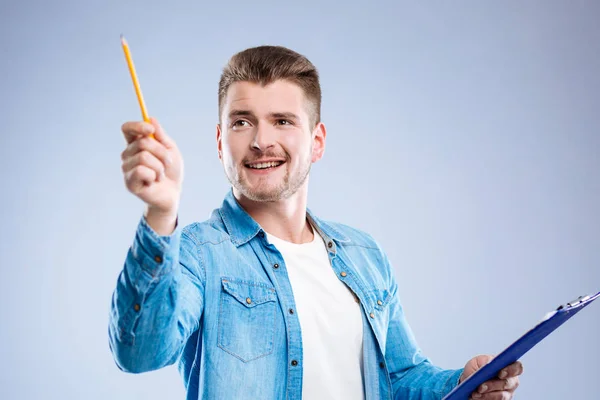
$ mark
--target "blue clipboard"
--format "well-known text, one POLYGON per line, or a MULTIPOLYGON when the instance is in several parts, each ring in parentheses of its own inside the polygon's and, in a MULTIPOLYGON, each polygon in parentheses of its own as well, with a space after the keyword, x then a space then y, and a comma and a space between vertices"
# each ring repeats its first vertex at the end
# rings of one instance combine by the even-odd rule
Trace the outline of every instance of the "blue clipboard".
POLYGON ((515 362, 532 348, 565 322, 600 296, 600 292, 594 295, 581 296, 577 299, 559 307, 555 310, 547 314, 542 321, 512 344, 502 352, 496 356, 487 364, 478 370, 451 391, 443 400, 468 400, 471 394, 478 389, 480 385, 487 381, 496 377, 501 369, 515 362))

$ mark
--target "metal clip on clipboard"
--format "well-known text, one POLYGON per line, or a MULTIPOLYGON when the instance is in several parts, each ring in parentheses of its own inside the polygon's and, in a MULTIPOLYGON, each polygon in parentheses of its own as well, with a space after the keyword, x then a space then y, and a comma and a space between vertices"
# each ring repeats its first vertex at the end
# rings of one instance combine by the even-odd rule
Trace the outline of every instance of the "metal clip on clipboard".
POLYGON ((444 400, 468 400, 469 396, 483 383, 497 376, 501 369, 513 363, 519 359, 532 348, 574 315, 590 304, 600 296, 600 292, 594 295, 581 296, 574 300, 560 306, 546 315, 543 320, 495 357, 487 364, 466 379, 442 399, 444 400))
POLYGON ((568 302, 566 305, 562 305, 557 308, 557 311, 559 311, 566 308, 574 307, 589 300, 592 296, 591 295, 588 295, 584 296, 580 296, 575 300, 568 302))

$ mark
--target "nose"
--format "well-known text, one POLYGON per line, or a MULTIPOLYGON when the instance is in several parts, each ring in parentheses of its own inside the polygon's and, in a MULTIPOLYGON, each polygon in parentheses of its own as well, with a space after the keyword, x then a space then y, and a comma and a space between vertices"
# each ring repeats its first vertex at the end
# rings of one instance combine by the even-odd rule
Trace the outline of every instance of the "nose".
POLYGON ((255 132, 253 139, 251 143, 251 148, 255 150, 264 151, 269 148, 273 147, 275 143, 275 134, 274 130, 267 124, 259 124, 255 132))

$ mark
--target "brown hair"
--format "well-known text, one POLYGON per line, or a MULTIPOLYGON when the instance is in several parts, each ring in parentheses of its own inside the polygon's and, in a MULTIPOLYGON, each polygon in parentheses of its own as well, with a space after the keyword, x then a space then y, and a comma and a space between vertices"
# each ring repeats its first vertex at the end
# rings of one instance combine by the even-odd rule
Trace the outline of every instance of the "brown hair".
POLYGON ((298 85, 303 91, 307 100, 311 103, 312 112, 309 112, 314 126, 320 121, 321 95, 318 72, 313 64, 304 56, 282 46, 261 46, 244 50, 232 56, 228 63, 223 70, 219 83, 218 99, 219 105, 219 121, 221 117, 222 108, 230 85, 235 82, 245 81, 267 85, 279 79, 283 79, 298 85))

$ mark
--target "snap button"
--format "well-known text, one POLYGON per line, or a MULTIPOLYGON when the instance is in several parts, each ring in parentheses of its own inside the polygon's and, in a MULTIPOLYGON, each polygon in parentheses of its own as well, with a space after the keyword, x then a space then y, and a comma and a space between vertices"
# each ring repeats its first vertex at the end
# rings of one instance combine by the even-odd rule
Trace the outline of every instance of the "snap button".
POLYGON ((344 272, 342 272, 339 274, 343 277, 346 277, 347 275, 347 273, 343 271, 344 272))
POLYGON ((292 366, 296 366, 298 365, 298 361, 296 360, 292 360, 291 363, 292 366))
POLYGON ((375 317, 374 313, 370 313, 370 317, 372 318, 376 318, 375 317))
POLYGON ((333 243, 331 242, 332 241, 328 242, 328 248, 332 248, 333 247, 333 243))
POLYGON ((381 306, 383 303, 380 299, 379 301, 378 299, 377 304, 381 306))
POLYGON ((277 263, 276 263, 272 266, 276 269, 280 268, 279 267, 279 264, 277 263))
POLYGON ((291 308, 290 307, 289 312, 290 314, 294 314, 294 310, 291 308))
POLYGON ((251 298, 247 298, 246 301, 247 304, 251 304, 252 301, 251 298))
POLYGON ((162 257, 157 255, 157 256, 154 257, 155 262, 160 263, 162 263, 162 257))
POLYGON ((142 307, 138 304, 135 304, 134 306, 134 310, 137 312, 139 312, 141 308, 142 307))

